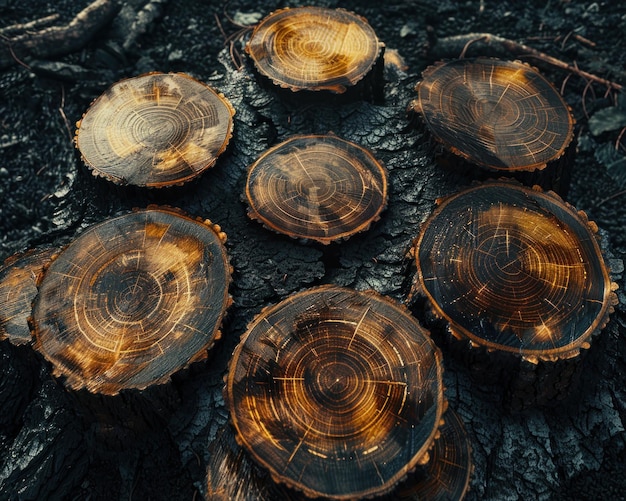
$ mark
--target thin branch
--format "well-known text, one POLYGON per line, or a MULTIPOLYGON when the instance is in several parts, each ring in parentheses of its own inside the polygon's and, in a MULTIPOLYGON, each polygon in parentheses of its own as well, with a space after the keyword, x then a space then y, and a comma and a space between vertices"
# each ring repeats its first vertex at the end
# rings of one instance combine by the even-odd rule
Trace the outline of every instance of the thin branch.
MULTIPOLYGON (((73 52, 81 48, 107 23, 116 15, 119 9, 118 1, 113 0, 96 0, 81 11, 66 25, 52 26, 34 32, 24 31, 14 36, 2 36, 0 43, 0 69, 4 68, 21 61, 24 57, 29 56, 44 58, 73 52)), ((42 20, 36 20, 23 26, 27 26, 33 23, 37 24, 42 20)))
POLYGON ((626 132, 626 127, 623 127, 620 132, 616 140, 615 145, 615 149, 618 150, 621 148, 626 150, 626 149, 621 143, 623 137, 626 132))
POLYGON ((224 39, 224 46, 229 45, 229 53, 232 63, 236 70, 240 70, 244 64, 241 56, 235 45, 237 41, 241 39, 245 34, 253 28, 253 26, 245 26, 238 23, 227 14, 225 10, 228 2, 224 5, 223 14, 230 23, 239 28, 237 31, 229 35, 228 36, 216 12, 214 15, 218 28, 224 39))
POLYGON ((523 44, 488 33, 472 33, 463 35, 452 36, 439 39, 431 50, 438 58, 451 57, 464 57, 471 46, 480 46, 476 50, 493 49, 500 49, 517 56, 534 58, 550 66, 578 75, 586 80, 598 83, 616 91, 622 91, 623 85, 617 83, 582 70, 574 64, 567 63, 561 60, 523 44))
POLYGON ((60 17, 59 14, 54 14, 25 23, 10 25, 0 29, 0 35, 8 37, 12 34, 17 34, 22 33, 50 24, 55 21, 60 17))
POLYGON ((74 139, 70 123, 66 115, 64 110, 65 104, 65 88, 63 85, 61 88, 61 102, 59 108, 59 112, 64 122, 69 137, 70 143, 73 143, 74 139))
POLYGON ((599 207, 605 203, 620 196, 626 195, 626 190, 621 190, 607 197, 599 202, 595 207, 599 207))

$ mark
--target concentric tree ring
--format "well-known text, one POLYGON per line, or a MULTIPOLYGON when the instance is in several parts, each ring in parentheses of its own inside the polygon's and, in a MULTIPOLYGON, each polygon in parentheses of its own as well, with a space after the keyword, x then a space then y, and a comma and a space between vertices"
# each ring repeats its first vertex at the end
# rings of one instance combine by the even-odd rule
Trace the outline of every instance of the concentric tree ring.
POLYGON ((372 292, 362 293, 340 287, 324 286, 299 293, 264 311, 251 323, 231 359, 225 394, 232 421, 242 444, 259 464, 269 470, 275 480, 300 490, 310 496, 323 496, 335 499, 349 499, 386 493, 419 463, 426 461, 444 408, 440 354, 427 333, 408 312, 389 300, 372 292))
POLYGON ((479 345, 517 353, 530 360, 540 358, 548 359, 574 357, 581 347, 587 347, 591 335, 605 324, 615 300, 614 288, 595 234, 597 227, 552 193, 545 193, 512 183, 485 183, 462 191, 443 200, 425 223, 415 245, 418 284, 439 314, 448 321, 452 332, 479 345))
POLYGON ((89 228, 65 249, 50 265, 41 281, 33 307, 32 321, 36 339, 35 346, 53 365, 56 374, 65 377, 69 387, 76 389, 83 387, 95 392, 113 394, 124 388, 143 388, 166 381, 171 374, 195 359, 206 356, 206 351, 219 336, 219 328, 225 311, 229 304, 230 267, 223 243, 225 236, 216 226, 181 214, 173 209, 153 207, 111 219, 89 228))
POLYGON ((342 9, 331 9, 319 7, 299 7, 279 10, 269 15, 256 26, 246 47, 247 51, 261 74, 267 77, 277 85, 296 91, 305 89, 314 91, 327 90, 340 94, 363 78, 369 72, 380 57, 382 46, 373 30, 366 20, 359 16, 342 9))
POLYGON ((365 230, 377 219, 387 203, 387 171, 368 150, 356 144, 331 135, 311 135, 307 136, 294 136, 268 150, 249 167, 246 185, 246 197, 250 208, 249 216, 260 221, 270 229, 296 238, 312 240, 325 244, 335 240, 347 238, 353 234, 365 230))
POLYGON ((418 95, 413 107, 420 113, 432 134, 452 151, 471 162, 491 169, 510 171, 543 169, 547 163, 560 157, 572 140, 574 120, 568 106, 554 87, 538 72, 522 62, 502 61, 496 59, 478 58, 456 60, 438 64, 427 69, 416 88, 418 95))
POLYGON ((234 110, 227 99, 209 86, 187 75, 177 74, 151 73, 117 82, 92 103, 78 124, 75 140, 84 161, 93 172, 119 184, 129 184, 148 187, 161 187, 184 183, 196 177, 215 164, 218 157, 225 149, 232 134, 234 110))

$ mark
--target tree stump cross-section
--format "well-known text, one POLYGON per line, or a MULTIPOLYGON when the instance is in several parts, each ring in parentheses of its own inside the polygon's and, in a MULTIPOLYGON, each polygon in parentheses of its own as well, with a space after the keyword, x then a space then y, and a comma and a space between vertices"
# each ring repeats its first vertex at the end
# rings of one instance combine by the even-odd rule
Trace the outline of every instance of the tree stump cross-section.
POLYGON ((28 324, 28 319, 31 313, 32 302, 37 293, 36 283, 39 276, 45 267, 59 249, 55 247, 43 247, 45 248, 32 249, 9 258, 0 269, 0 340, 7 338, 14 345, 30 344, 33 340, 28 324))
POLYGON ((107 220, 91 227, 78 237, 53 260, 43 276, 34 302, 31 321, 35 338, 34 347, 52 363, 55 375, 64 377, 67 386, 73 389, 86 388, 94 393, 113 394, 128 388, 140 389, 167 381, 171 374, 192 362, 206 357, 207 351, 219 337, 222 318, 231 301, 228 291, 231 271, 224 245, 225 237, 218 226, 186 216, 173 209, 152 207, 107 220))
POLYGON ((387 171, 368 149, 330 134, 294 136, 268 150, 251 165, 248 170, 245 193, 249 207, 248 215, 275 231, 296 238, 315 241, 324 244, 347 238, 356 233, 368 229, 380 216, 387 203, 387 171))
POLYGON ((85 163, 94 173, 118 184, 157 188, 182 184, 196 177, 215 164, 219 155, 226 149, 232 134, 234 109, 225 97, 207 85, 185 74, 150 73, 117 82, 94 101, 77 124, 75 142, 85 163))
POLYGON ((318 7, 301 7, 278 10, 263 19, 255 28, 245 48, 260 74, 270 79, 275 85, 295 91, 329 91, 336 94, 342 94, 362 80, 380 60, 384 45, 379 42, 374 31, 364 18, 343 9, 333 9, 318 7))
POLYGON ((545 168, 548 163, 559 158, 572 140, 574 120, 568 106, 555 88, 537 71, 528 65, 517 61, 504 61, 486 58, 455 60, 436 64, 424 70, 423 79, 416 85, 417 97, 409 107, 419 113, 433 136, 451 151, 472 163, 495 171, 531 171, 545 168))
POLYGON ((233 354, 226 380, 225 397, 234 427, 243 446, 260 465, 269 470, 273 479, 313 497, 322 496, 333 499, 350 499, 385 494, 418 465, 426 463, 446 405, 443 394, 441 355, 427 333, 408 312, 390 300, 373 292, 361 292, 334 286, 322 286, 295 294, 275 306, 267 308, 253 320, 233 354))
POLYGON ((527 188, 512 182, 481 183, 439 201, 439 205, 424 224, 413 246, 417 269, 416 286, 428 299, 435 312, 448 322, 450 331, 457 337, 491 350, 501 350, 514 353, 529 361, 566 359, 578 355, 580 349, 589 347, 591 336, 605 325, 616 301, 616 284, 612 281, 596 235, 597 228, 582 212, 578 212, 553 193, 527 188))
POLYGON ((440 434, 433 446, 429 463, 423 468, 418 468, 414 474, 405 482, 396 489, 394 499, 420 501, 424 500, 433 501, 459 501, 463 499, 468 491, 473 471, 471 444, 460 416, 449 407, 444 414, 444 423, 440 429, 440 434))

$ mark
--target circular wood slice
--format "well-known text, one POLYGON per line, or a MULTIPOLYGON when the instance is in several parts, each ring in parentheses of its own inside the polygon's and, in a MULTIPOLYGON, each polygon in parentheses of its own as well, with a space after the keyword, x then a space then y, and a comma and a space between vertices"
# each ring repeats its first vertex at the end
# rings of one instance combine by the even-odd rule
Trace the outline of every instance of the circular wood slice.
POLYGON ((93 173, 116 183, 156 188, 182 184, 196 177, 215 164, 218 157, 226 148, 232 134, 234 109, 226 98, 207 85, 187 75, 177 74, 150 73, 117 82, 94 101, 77 124, 75 141, 84 161, 93 173))
POLYGON ((471 443, 468 438, 463 424, 458 414, 449 408, 444 415, 444 423, 440 429, 440 436, 435 440, 429 463, 422 469, 418 469, 414 477, 397 489, 395 498, 404 500, 408 499, 418 501, 458 501, 463 499, 468 491, 473 471, 471 443))
POLYGON ((127 387, 140 389, 167 381, 171 374, 192 362, 203 358, 220 334, 219 329, 224 314, 231 301, 228 291, 231 271, 224 245, 225 236, 217 225, 188 217, 173 209, 150 207, 104 221, 89 228, 60 253, 44 274, 34 303, 31 322, 34 328, 35 346, 53 365, 55 375, 65 377, 67 386, 73 389, 86 388, 95 393, 114 394, 127 387))
POLYGON ((472 163, 495 170, 510 171, 530 171, 544 168, 548 163, 560 157, 572 140, 574 120, 568 106, 552 84, 533 68, 524 63, 484 58, 462 59, 434 65, 426 70, 416 88, 418 96, 412 104, 413 109, 421 114, 429 130, 444 146, 472 163))
POLYGON ((343 9, 332 9, 320 7, 301 7, 281 9, 264 18, 254 29, 246 48, 258 71, 278 86, 295 91, 305 90, 314 91, 324 90, 339 94, 343 93, 365 77, 381 57, 383 45, 377 38, 374 31, 364 18, 343 9))
POLYGON ((293 137, 269 149, 249 167, 245 191, 249 207, 249 216, 260 221, 268 228, 295 238, 317 241, 323 244, 342 239, 369 228, 372 222, 378 220, 387 203, 387 171, 367 149, 332 135, 304 135, 293 137))
POLYGON ((389 491, 417 465, 426 462, 446 405, 443 394, 441 356, 425 329, 403 308, 373 292, 361 292, 334 286, 322 286, 293 295, 277 305, 267 308, 253 320, 233 354, 226 381, 225 398, 239 440, 257 462, 269 471, 275 481, 302 491, 308 496, 322 496, 332 499, 352 499, 382 494, 389 491))
POLYGON ((587 348, 592 334, 605 325, 616 301, 616 284, 612 283, 596 235, 597 228, 582 212, 578 212, 552 192, 542 192, 509 182, 493 182, 469 188, 442 200, 422 228, 414 249, 419 287, 428 298, 436 313, 447 321, 451 332, 458 338, 470 340, 472 344, 518 354, 528 361, 551 360, 576 356, 581 348, 587 348))
POLYGON ((37 293, 36 281, 43 269, 58 250, 57 248, 37 248, 9 257, 0 269, 0 340, 7 339, 13 344, 18 345, 31 343, 33 339, 28 323, 28 319, 31 314, 32 302, 37 293))
POLYGON ((295 491, 286 489, 282 486, 271 481, 266 471, 260 469, 237 442, 234 430, 227 424, 219 429, 216 436, 210 443, 208 450, 209 458, 207 468, 206 493, 204 497, 206 501, 302 501, 302 496, 295 491))

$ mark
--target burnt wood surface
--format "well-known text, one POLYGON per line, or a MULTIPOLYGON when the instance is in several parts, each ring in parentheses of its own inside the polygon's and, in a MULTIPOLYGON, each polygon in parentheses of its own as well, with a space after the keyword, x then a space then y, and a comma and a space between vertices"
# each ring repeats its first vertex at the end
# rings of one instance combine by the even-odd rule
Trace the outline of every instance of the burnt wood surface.
MULTIPOLYGON (((436 162, 437 146, 407 119, 406 110, 422 71, 436 61, 428 54, 429 33, 442 37, 462 33, 496 31, 506 38, 521 39, 547 53, 624 83, 626 7, 607 3, 559 2, 437 2, 311 2, 346 8, 365 16, 387 48, 397 50, 409 68, 390 63, 385 69, 384 97, 381 101, 353 100, 344 104, 281 100, 279 93, 261 83, 243 48, 249 32, 228 21, 221 2, 132 0, 121 3, 118 15, 80 50, 50 61, 37 52, 19 54, 19 62, 0 72, 0 260, 37 245, 66 245, 89 226, 124 211, 154 203, 171 205, 219 224, 228 235, 227 248, 234 269, 231 290, 234 302, 223 325, 222 336, 207 359, 173 376, 171 383, 139 392, 127 392, 95 402, 71 391, 52 375, 51 367, 29 347, 0 340, 0 499, 191 499, 207 493, 207 470, 215 453, 214 439, 229 420, 222 394, 227 363, 247 324, 263 308, 312 285, 333 284, 376 291, 403 302, 410 291, 412 271, 407 251, 438 199, 472 183, 471 175, 442 169, 436 162), (117 80, 151 71, 184 71, 224 93, 235 109, 233 139, 213 168, 185 186, 159 190, 119 187, 90 175, 73 146, 74 125, 92 101, 117 80), (347 241, 326 246, 310 245, 270 232, 247 217, 243 197, 246 168, 268 148, 294 134, 324 134, 330 132, 370 149, 389 171, 389 203, 380 220, 347 241), (225 43, 220 26, 226 35, 241 34, 225 43)), ((576 118, 578 143, 567 200, 598 223, 621 304, 584 355, 582 377, 558 406, 533 406, 517 413, 505 408, 506 390, 499 380, 478 381, 462 359, 444 355, 446 398, 464 424, 470 440, 475 467, 466 499, 623 499, 626 485, 623 473, 626 460, 626 326, 622 273, 626 244, 624 190, 598 152, 609 150, 622 158, 624 150, 615 149, 619 129, 595 136, 587 128, 587 114, 613 106, 614 93, 559 70, 548 70, 544 75, 561 89, 576 118)), ((0 1, 1 27, 24 24, 59 12, 58 24, 67 25, 90 1, 0 1)), ((286 2, 230 1, 225 12, 237 23, 254 23, 286 2)), ((411 310, 419 320, 426 320, 427 312, 418 302, 411 310)), ((271 480, 261 471, 260 482, 271 480)))

